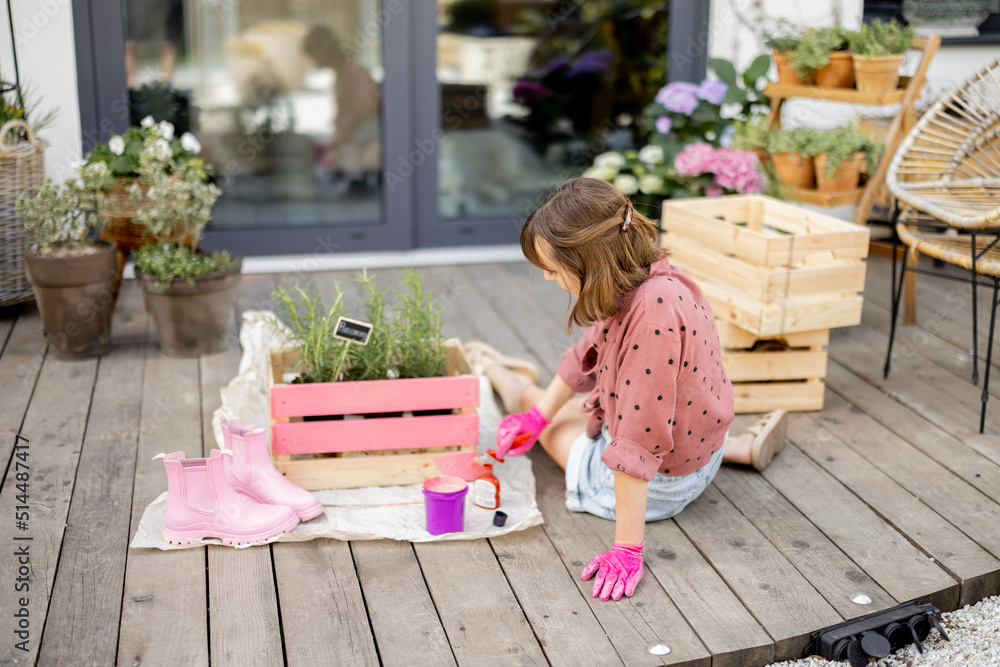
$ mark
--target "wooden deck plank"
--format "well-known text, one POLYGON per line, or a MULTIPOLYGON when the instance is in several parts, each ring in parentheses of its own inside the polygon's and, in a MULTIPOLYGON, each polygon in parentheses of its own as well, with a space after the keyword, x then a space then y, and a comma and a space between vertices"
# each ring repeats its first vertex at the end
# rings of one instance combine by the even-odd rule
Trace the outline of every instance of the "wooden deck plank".
POLYGON ((532 299, 528 298, 522 286, 513 281, 501 265, 481 265, 474 267, 469 267, 465 272, 470 282, 496 312, 502 317, 507 318, 513 323, 523 322, 531 326, 535 335, 525 336, 521 327, 515 327, 515 331, 522 336, 522 343, 548 366, 554 368, 564 353, 576 339, 567 336, 564 325, 553 319, 548 310, 532 299))
MULTIPOLYGON (((226 546, 207 546, 211 664, 216 665, 283 665, 277 600, 270 549, 262 546, 239 550, 226 546)), ((212 430, 212 414, 220 405, 219 392, 237 372, 240 358, 240 348, 231 346, 225 352, 200 358, 202 455, 208 456, 211 450, 219 446, 212 430)), ((230 331, 230 340, 235 340, 235 332, 230 331)))
POLYGON ((392 540, 352 541, 351 549, 381 662, 387 665, 455 665, 455 658, 428 590, 411 543, 392 540))
POLYGON ((143 380, 142 368, 147 348, 146 341, 148 321, 143 312, 143 296, 134 283, 126 283, 119 298, 112 325, 115 332, 115 353, 101 359, 81 453, 60 556, 60 564, 47 614, 39 659, 39 664, 72 664, 85 656, 94 664, 114 664, 116 655, 126 560, 130 535, 131 503, 135 471, 143 380))
POLYGON ((993 459, 989 458, 989 454, 1000 454, 993 449, 977 450, 958 440, 921 415, 914 412, 839 364, 831 363, 828 370, 827 386, 839 395, 865 411, 867 415, 925 454, 953 472, 996 502, 1000 502, 1000 455, 993 459))
MULTIPOLYGON (((930 417, 943 428, 959 438, 978 434, 981 389, 930 362, 919 357, 905 358, 894 352, 893 366, 888 380, 881 377, 888 338, 861 326, 848 329, 832 330, 829 357, 852 370, 874 386, 888 392, 915 410, 930 417)), ((994 411, 987 414, 987 428, 994 432, 1000 431, 1000 416, 994 411)))
POLYGON ((414 547, 423 573, 456 659, 459 665, 493 664, 497 663, 543 665, 547 664, 544 654, 487 540, 461 540, 463 541, 415 543, 414 547))
POLYGON ((490 541, 508 581, 537 638, 550 665, 572 667, 584 664, 614 665, 622 663, 600 625, 594 617, 574 580, 579 573, 569 572, 542 527, 538 526, 527 530, 493 538, 490 541))
POLYGON ((996 557, 1000 543, 1000 506, 938 464, 910 446, 839 397, 827 396, 828 409, 820 416, 810 416, 809 420, 793 419, 790 426, 791 436, 805 453, 844 484, 958 580, 962 584, 959 606, 973 603, 1000 590, 1000 562, 996 557))
POLYGON ((42 365, 35 390, 36 398, 28 407, 21 430, 27 456, 10 462, 0 496, 0 513, 8 519, 0 524, 0 538, 10 551, 10 556, 0 561, 0 580, 9 583, 0 590, 0 631, 8 639, 0 650, 0 662, 33 661, 37 658, 60 553, 98 365, 97 359, 75 362, 59 361, 51 358, 42 365), (27 512, 26 528, 18 528, 15 519, 20 512, 27 512), (27 629, 14 615, 27 608, 27 629), (20 630, 27 631, 28 637, 15 635, 20 630), (16 644, 26 639, 23 652, 16 644), (16 587, 27 584, 27 588, 19 591, 16 587))
POLYGON ((673 519, 685 534, 707 558, 775 642, 775 661, 797 658, 808 641, 809 632, 842 621, 841 617, 776 548, 713 485, 673 519))
MULTIPOLYGON (((920 327, 899 325, 897 329, 894 345, 894 354, 898 351, 903 357, 916 355, 919 347, 919 356, 950 372, 960 379, 971 383, 972 363, 967 344, 964 348, 954 344, 920 327)), ((866 302, 862 315, 862 325, 888 338, 891 326, 890 313, 877 305, 866 302)), ((990 393, 993 398, 1000 398, 1000 385, 991 382, 990 393)), ((980 349, 979 372, 984 373, 985 349, 980 349)))
MULTIPOLYGON (((207 559, 204 547, 179 550, 128 549, 117 660, 121 664, 167 663, 172 664, 208 665, 209 659, 206 565, 207 559)), ((150 460, 157 454, 181 450, 189 457, 196 457, 202 449, 200 397, 197 360, 168 358, 155 347, 147 354, 144 372, 139 443, 132 503, 130 538, 134 536, 145 507, 168 487, 163 462, 150 460)))
POLYGON ((445 303, 450 321, 445 326, 450 335, 456 335, 464 341, 479 339, 496 346, 505 354, 534 361, 549 379, 557 361, 542 359, 529 350, 515 331, 515 323, 510 322, 495 311, 481 294, 475 288, 466 273, 476 271, 476 267, 434 267, 426 270, 427 278, 445 303))
POLYGON ((532 454, 539 507, 545 518, 545 530, 560 556, 583 598, 625 665, 707 665, 711 657, 697 636, 654 577, 640 583, 633 596, 616 602, 591 598, 593 582, 580 580, 579 574, 590 559, 609 548, 611 540, 607 533, 615 528, 612 522, 588 515, 576 515, 565 508, 565 478, 562 470, 543 450, 532 454), (650 655, 646 649, 649 644, 662 641, 671 647, 671 653, 663 656, 650 655))
POLYGON ((731 667, 768 664, 774 660, 774 642, 711 565, 681 531, 673 520, 646 523, 645 534, 648 547, 645 551, 647 574, 655 577, 711 654, 713 667, 731 667))
POLYGON ((3 399, 0 403, 0 458, 6 469, 15 441, 15 436, 19 433, 35 388, 36 382, 45 357, 47 344, 42 332, 41 318, 34 309, 27 309, 16 319, 0 359, 0 387, 4 388, 3 399))
MULTIPOLYGON (((929 276, 918 276, 917 287, 919 305, 916 326, 898 326, 897 333, 923 331, 938 336, 963 350, 970 351, 972 346, 971 286, 953 281, 929 276)), ((891 270, 891 258, 887 256, 868 258, 865 298, 885 310, 887 321, 891 306, 890 280, 891 270)), ((979 346, 981 353, 985 350, 988 335, 989 319, 989 297, 992 293, 991 289, 978 289, 978 326, 979 346)), ((922 258, 922 268, 931 268, 931 260, 922 258)), ((969 275, 965 271, 951 267, 955 275, 969 275)), ((1000 367, 1000 360, 994 355, 993 365, 1000 367)))
POLYGON ((796 568, 845 620, 878 610, 895 606, 898 602, 873 580, 756 471, 747 467, 723 466, 715 480, 715 485, 722 493, 796 568), (869 606, 859 606, 849 599, 856 592, 864 592, 873 600, 869 606))
POLYGON ((281 613, 281 621, 287 664, 294 667, 320 665, 378 665, 379 661, 354 565, 349 544, 338 540, 319 539, 314 541, 277 543, 271 545, 281 613))
MULTIPOLYGON (((910 543, 907 538, 874 512, 870 507, 793 445, 789 443, 763 472, 764 477, 877 583, 900 602, 916 599, 929 599, 943 609, 952 610, 958 604, 959 584, 927 556, 910 543)), ((789 430, 799 437, 799 420, 792 416, 789 430)), ((794 443, 798 439, 790 434, 790 438, 794 443)))

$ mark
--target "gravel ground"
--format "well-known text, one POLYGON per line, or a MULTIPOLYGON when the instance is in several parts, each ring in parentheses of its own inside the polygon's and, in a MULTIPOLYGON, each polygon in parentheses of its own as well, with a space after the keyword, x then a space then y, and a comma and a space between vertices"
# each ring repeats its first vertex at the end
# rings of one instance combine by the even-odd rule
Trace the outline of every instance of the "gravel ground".
MULTIPOLYGON (((994 596, 983 600, 976 604, 943 615, 943 625, 951 641, 944 641, 935 629, 923 642, 924 654, 920 654, 912 644, 883 659, 869 663, 869 667, 911 666, 930 667, 960 665, 971 667, 1000 666, 1000 596, 994 596)), ((829 667, 849 664, 845 662, 832 662, 816 658, 774 663, 769 667, 829 667)))

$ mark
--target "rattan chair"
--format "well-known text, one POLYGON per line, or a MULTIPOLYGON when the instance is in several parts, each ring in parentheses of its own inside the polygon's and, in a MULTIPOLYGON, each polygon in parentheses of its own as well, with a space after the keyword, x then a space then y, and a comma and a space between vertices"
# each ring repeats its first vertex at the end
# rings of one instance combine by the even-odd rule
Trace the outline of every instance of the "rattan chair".
MULTIPOLYGON (((890 163, 886 179, 889 190, 897 199, 895 214, 897 240, 909 247, 910 257, 902 265, 892 290, 892 323, 884 374, 888 376, 904 274, 908 271, 933 275, 971 283, 973 318, 973 382, 978 384, 977 287, 993 287, 993 295, 981 401, 980 434, 984 429, 997 310, 1000 294, 1000 131, 1000 58, 973 74, 950 95, 938 101, 917 123, 901 144, 890 163), (968 276, 919 268, 915 260, 921 254, 967 270, 968 276)), ((893 248, 893 282, 897 277, 896 247, 893 248)))

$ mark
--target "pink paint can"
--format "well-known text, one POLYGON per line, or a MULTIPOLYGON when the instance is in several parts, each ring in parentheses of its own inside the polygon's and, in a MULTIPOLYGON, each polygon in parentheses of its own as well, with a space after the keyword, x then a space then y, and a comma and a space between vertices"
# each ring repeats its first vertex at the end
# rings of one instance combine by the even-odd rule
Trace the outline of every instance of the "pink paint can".
POLYGON ((429 533, 436 535, 452 532, 462 532, 464 528, 464 513, 465 497, 468 491, 467 483, 459 477, 447 476, 442 476, 426 480, 423 485, 423 491, 425 498, 426 528, 429 533))

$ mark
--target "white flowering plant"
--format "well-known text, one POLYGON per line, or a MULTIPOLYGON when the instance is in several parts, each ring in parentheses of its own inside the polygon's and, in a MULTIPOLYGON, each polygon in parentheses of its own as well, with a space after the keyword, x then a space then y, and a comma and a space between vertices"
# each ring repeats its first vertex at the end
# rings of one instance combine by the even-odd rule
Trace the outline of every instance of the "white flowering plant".
POLYGON ((27 192, 20 195, 15 204, 15 209, 24 222, 27 239, 27 251, 44 256, 67 256, 88 254, 98 247, 95 242, 96 235, 106 223, 106 219, 102 214, 105 201, 104 190, 112 179, 107 165, 102 163, 78 165, 76 176, 70 178, 60 185, 48 179, 34 192, 27 192))
POLYGON ((147 115, 138 127, 130 127, 123 134, 111 136, 107 142, 96 144, 86 159, 87 163, 103 162, 107 164, 113 177, 134 178, 139 176, 139 156, 147 140, 161 140, 170 152, 170 173, 193 170, 199 173, 202 181, 207 180, 210 169, 199 155, 201 146, 196 137, 189 132, 177 137, 173 125, 165 121, 157 122, 147 115))
POLYGON ((752 152, 712 146, 702 141, 687 145, 674 159, 668 159, 667 154, 661 146, 652 144, 643 147, 637 151, 609 152, 598 155, 583 176, 608 181, 628 197, 645 216, 654 218, 658 217, 660 203, 665 199, 671 199, 739 193, 744 194, 761 192, 769 184, 756 156, 752 152))
POLYGON ((199 252, 197 247, 210 220, 212 208, 222 191, 213 184, 205 182, 203 169, 191 162, 177 164, 170 140, 155 132, 146 137, 137 157, 138 179, 129 188, 130 201, 137 207, 132 222, 145 228, 145 235, 154 242, 135 250, 133 256, 136 268, 143 273, 157 277, 157 289, 166 290, 175 279, 180 278, 192 285, 195 277, 229 269, 238 261, 225 251, 208 254, 199 252))

